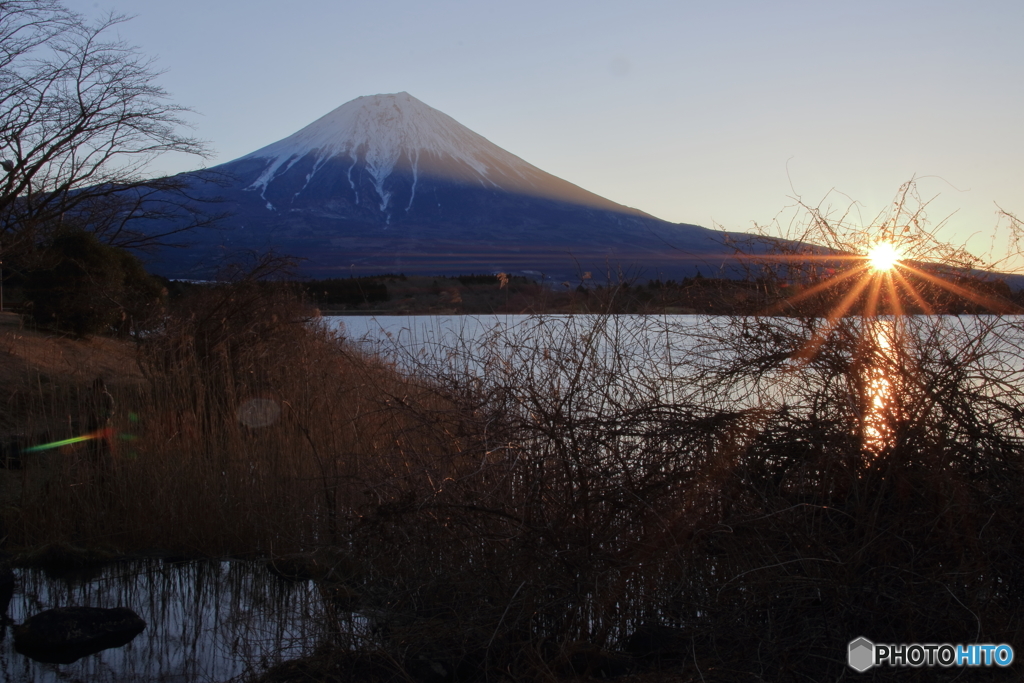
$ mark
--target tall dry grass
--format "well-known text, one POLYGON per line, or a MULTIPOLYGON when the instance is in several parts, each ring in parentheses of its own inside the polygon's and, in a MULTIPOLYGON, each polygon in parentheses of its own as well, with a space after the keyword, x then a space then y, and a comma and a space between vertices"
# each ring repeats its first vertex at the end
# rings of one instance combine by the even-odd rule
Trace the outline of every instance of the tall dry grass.
MULTIPOLYGON (((142 340, 137 351, 145 383, 112 387, 116 405, 112 453, 102 440, 24 456, 24 470, 8 474, 4 528, 9 549, 61 542, 125 551, 158 548, 188 554, 251 556, 290 552, 338 542, 364 498, 373 497, 373 483, 382 477, 397 476, 409 467, 402 453, 442 448, 438 435, 446 420, 426 428, 423 420, 391 407, 409 401, 423 411, 443 411, 431 393, 383 365, 350 350, 283 292, 251 282, 202 290, 170 315, 161 329, 142 340)), ((91 400, 87 384, 67 387, 37 387, 24 398, 25 433, 55 440, 85 432, 91 400)))

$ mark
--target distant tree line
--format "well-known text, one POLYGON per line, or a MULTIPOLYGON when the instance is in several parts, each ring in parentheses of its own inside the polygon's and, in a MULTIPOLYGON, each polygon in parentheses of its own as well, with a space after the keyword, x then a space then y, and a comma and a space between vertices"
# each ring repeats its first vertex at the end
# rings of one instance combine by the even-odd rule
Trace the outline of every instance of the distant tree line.
POLYGON ((388 288, 382 278, 374 277, 361 277, 359 278, 315 280, 301 283, 302 290, 316 305, 325 306, 356 306, 366 303, 385 302, 391 300, 388 288))
POLYGON ((461 275, 456 278, 462 284, 467 286, 472 285, 494 285, 499 284, 499 277, 496 275, 481 275, 472 274, 468 275, 461 275))

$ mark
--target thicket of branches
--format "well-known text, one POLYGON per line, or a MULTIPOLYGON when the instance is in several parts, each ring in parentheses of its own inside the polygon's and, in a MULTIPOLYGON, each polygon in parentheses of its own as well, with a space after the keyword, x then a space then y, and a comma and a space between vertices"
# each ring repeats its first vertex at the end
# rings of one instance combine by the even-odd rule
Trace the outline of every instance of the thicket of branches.
POLYGON ((157 155, 172 152, 202 156, 207 152, 202 142, 180 132, 187 125, 182 117, 187 110, 170 102, 168 95, 157 83, 155 65, 134 47, 114 37, 117 26, 127 18, 116 14, 93 23, 56 0, 0 0, 0 183, 0 253, 9 272, 41 245, 64 229, 90 231, 106 244, 127 249, 165 241, 170 235, 212 222, 214 215, 188 198, 189 186, 179 178, 154 178, 147 174, 148 165, 157 155))
MULTIPOLYGON (((542 678, 572 673, 613 674, 655 666, 671 668, 687 680, 830 680, 843 676, 847 643, 862 634, 877 642, 1017 642, 1024 598, 1013 579, 1024 567, 1019 516, 1024 513, 1022 331, 1017 320, 914 319, 897 332, 860 318, 843 320, 807 363, 798 354, 817 334, 814 325, 753 318, 707 319, 694 326, 635 319, 551 320, 527 339, 497 338, 484 349, 451 349, 458 364, 429 371, 447 399, 463 408, 464 441, 446 458, 405 452, 406 472, 374 487, 384 501, 366 510, 348 542, 374 576, 361 586, 391 641, 408 659, 433 658, 482 678, 495 667, 542 678)), ((915 674, 933 681, 938 671, 915 674)))
POLYGON ((74 333, 80 336, 115 333, 123 337, 144 332, 158 325, 166 292, 159 281, 147 273, 141 263, 128 252, 102 244, 92 233, 81 231, 66 231, 53 237, 36 257, 34 265, 21 280, 24 296, 30 303, 22 306, 40 326, 74 333))
MULTIPOLYGON (((691 681, 793 681, 842 679, 847 643, 859 636, 887 643, 1016 643, 1024 632, 1024 597, 1015 579, 1024 567, 1024 538, 1017 521, 1024 509, 1024 326, 1016 316, 805 315, 796 317, 746 316, 678 322, 671 319, 606 317, 553 319, 475 344, 463 343, 405 360, 461 415, 449 456, 405 450, 403 471, 380 480, 346 543, 367 569, 358 585, 383 634, 379 645, 408 662, 438 661, 465 679, 546 678, 583 673, 608 676, 659 666, 691 681)), ((874 228, 926 240, 924 214, 906 201, 874 228)), ((768 255, 761 278, 790 283, 804 255, 768 255)), ((870 679, 953 680, 961 671, 873 669, 870 679)), ((819 230, 844 231, 843 221, 812 211, 807 241, 819 230)), ((947 270, 978 267, 955 249, 947 270)), ((1006 671, 970 671, 972 679, 1006 677, 1006 671)), ((332 665, 339 672, 352 661, 339 655, 332 665)))

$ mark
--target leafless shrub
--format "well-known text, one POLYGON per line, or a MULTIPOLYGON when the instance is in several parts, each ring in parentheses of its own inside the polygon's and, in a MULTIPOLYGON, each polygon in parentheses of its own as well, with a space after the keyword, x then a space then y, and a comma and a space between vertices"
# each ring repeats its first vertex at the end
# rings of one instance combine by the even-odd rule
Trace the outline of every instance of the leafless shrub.
MULTIPOLYGON (((696 680, 821 680, 843 676, 847 643, 862 634, 878 642, 1015 642, 1022 632, 1015 577, 1022 567, 1017 520, 1022 511, 1022 327, 1016 316, 881 316, 851 314, 849 308, 827 316, 701 318, 697 323, 654 318, 550 318, 524 336, 496 336, 481 346, 457 345, 436 354, 448 364, 424 363, 419 371, 464 417, 459 456, 468 466, 432 480, 407 477, 391 482, 389 502, 352 535, 355 550, 379 561, 381 619, 402 636, 391 642, 411 655, 472 663, 482 677, 498 669, 540 679, 560 673, 587 648, 631 653, 634 667, 669 664, 696 680)), ((956 249, 937 252, 951 269, 978 265, 956 249)), ((918 670, 898 674, 930 679, 943 672, 918 670)), ((904 203, 896 216, 924 221, 904 203)))

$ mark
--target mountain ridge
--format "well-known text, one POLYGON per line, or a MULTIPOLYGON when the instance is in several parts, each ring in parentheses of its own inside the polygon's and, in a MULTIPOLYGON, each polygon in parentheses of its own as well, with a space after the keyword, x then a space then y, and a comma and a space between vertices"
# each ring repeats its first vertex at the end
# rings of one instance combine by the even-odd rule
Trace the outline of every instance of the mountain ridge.
POLYGON ((442 112, 404 93, 359 97, 325 114, 295 133, 208 171, 228 180, 214 191, 195 184, 196 194, 206 200, 219 199, 230 214, 221 231, 193 235, 190 255, 164 253, 154 265, 168 273, 208 270, 213 259, 245 249, 272 249, 302 258, 301 273, 319 277, 390 272, 452 274, 476 272, 540 273, 564 279, 589 271, 647 270, 646 277, 668 279, 721 271, 730 255, 721 243, 724 234, 694 225, 670 223, 607 199, 546 172, 494 144, 442 112))

